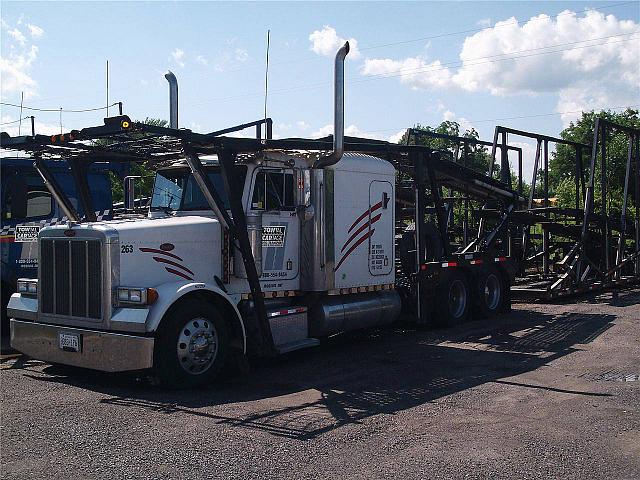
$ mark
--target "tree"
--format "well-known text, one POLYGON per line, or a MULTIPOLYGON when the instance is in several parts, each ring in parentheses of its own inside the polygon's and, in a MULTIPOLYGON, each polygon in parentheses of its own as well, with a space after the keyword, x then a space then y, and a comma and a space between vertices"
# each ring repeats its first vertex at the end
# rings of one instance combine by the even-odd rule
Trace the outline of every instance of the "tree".
MULTIPOLYGON (((575 207, 575 151, 573 147, 565 145, 558 145, 556 151, 551 157, 549 165, 549 173, 550 193, 558 197, 559 206, 566 207, 575 207)), ((609 207, 613 213, 621 209, 627 158, 628 154, 628 140, 626 135, 622 133, 617 133, 607 138, 607 182, 609 207)), ((637 111, 629 108, 623 112, 616 113, 609 110, 597 112, 583 112, 580 118, 561 132, 560 136, 564 139, 589 145, 593 142, 595 119, 599 117, 629 127, 640 128, 640 118, 637 111)), ((599 150, 596 160, 595 194, 594 199, 597 207, 601 204, 599 165, 602 165, 599 150)), ((589 182, 590 152, 585 149, 582 154, 583 172, 585 182, 589 182)), ((629 192, 633 190, 632 184, 629 192)))
MULTIPOLYGON (((134 175, 142 177, 136 180, 136 197, 149 197, 152 193, 155 173, 146 163, 140 163, 134 162, 130 167, 129 175, 134 175)), ((124 200, 123 181, 115 173, 109 172, 112 190, 113 203, 121 202, 124 200)), ((168 123, 166 120, 147 117, 142 123, 153 126, 166 127, 168 123)), ((96 144, 104 144, 104 142, 99 140, 96 144)))
MULTIPOLYGON (((436 150, 450 151, 453 155, 457 149, 459 158, 463 158, 462 144, 453 140, 417 135, 412 135, 409 139, 407 130, 398 143, 402 145, 423 145, 436 150)), ((478 140, 479 136, 478 132, 473 128, 466 130, 461 136, 460 131, 460 124, 454 121, 444 121, 435 128, 418 124, 413 127, 413 130, 435 133, 468 138, 478 140)), ((484 173, 488 173, 491 157, 486 147, 478 144, 469 143, 467 154, 468 167, 484 173)), ((499 166, 497 163, 494 168, 494 173, 499 174, 499 166)))

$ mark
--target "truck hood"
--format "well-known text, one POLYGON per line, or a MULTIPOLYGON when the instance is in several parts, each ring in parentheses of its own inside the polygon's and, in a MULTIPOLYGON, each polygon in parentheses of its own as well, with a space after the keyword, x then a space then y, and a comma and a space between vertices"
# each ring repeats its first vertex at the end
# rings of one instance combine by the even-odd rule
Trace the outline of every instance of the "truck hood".
POLYGON ((199 216, 178 216, 130 220, 116 220, 102 223, 104 226, 118 234, 119 246, 111 249, 112 255, 119 255, 120 285, 127 286, 156 286, 163 283, 187 280, 210 282, 214 280, 214 276, 220 277, 222 261, 221 256, 222 233, 219 221, 214 218, 199 216))

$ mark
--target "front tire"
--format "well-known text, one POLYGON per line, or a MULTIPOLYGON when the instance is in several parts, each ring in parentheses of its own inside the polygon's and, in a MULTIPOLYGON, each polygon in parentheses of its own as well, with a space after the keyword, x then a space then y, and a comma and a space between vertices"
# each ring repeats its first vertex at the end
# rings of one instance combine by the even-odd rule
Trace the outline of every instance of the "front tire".
POLYGON ((225 367, 229 349, 229 333, 227 324, 214 307, 208 303, 201 300, 193 300, 170 309, 163 320, 157 335, 154 350, 154 370, 161 385, 173 388, 190 388, 210 384, 216 379, 225 367))

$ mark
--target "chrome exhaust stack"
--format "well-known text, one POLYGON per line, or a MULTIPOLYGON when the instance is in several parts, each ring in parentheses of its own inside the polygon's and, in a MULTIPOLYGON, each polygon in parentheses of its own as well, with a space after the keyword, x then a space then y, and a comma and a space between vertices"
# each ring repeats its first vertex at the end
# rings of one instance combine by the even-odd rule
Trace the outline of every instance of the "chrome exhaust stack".
POLYGON ((342 157, 344 152, 344 62, 346 57, 349 52, 349 42, 346 42, 338 51, 335 58, 334 71, 334 120, 333 151, 328 155, 320 158, 314 163, 312 168, 317 169, 324 168, 328 166, 336 164, 342 157))
POLYGON ((170 71, 166 72, 165 77, 169 84, 169 93, 170 115, 170 120, 169 124, 170 128, 177 129, 178 127, 178 84, 176 76, 170 71))

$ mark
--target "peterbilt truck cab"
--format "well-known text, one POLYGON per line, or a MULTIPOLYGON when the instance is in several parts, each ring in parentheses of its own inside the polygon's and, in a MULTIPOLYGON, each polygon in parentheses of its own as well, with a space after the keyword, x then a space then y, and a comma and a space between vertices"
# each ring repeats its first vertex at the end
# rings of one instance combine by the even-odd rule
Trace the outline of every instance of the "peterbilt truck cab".
MULTIPOLYGON (((9 303, 12 347, 29 355, 45 361, 107 371, 151 370, 164 384, 189 386, 213 380, 233 357, 260 353, 264 338, 256 321, 256 306, 239 246, 210 206, 186 161, 177 161, 157 171, 148 216, 107 221, 70 223, 43 228, 38 235, 40 258, 37 281, 24 281, 9 303)), ((216 157, 202 159, 203 171, 225 209, 229 207, 229 194, 239 194, 267 316, 269 333, 276 353, 318 345, 319 339, 340 332, 392 322, 400 312, 400 299, 394 288, 394 167, 385 160, 358 153, 345 153, 338 163, 322 169, 311 169, 314 159, 285 152, 263 152, 234 165, 232 174, 224 177, 216 157)))

